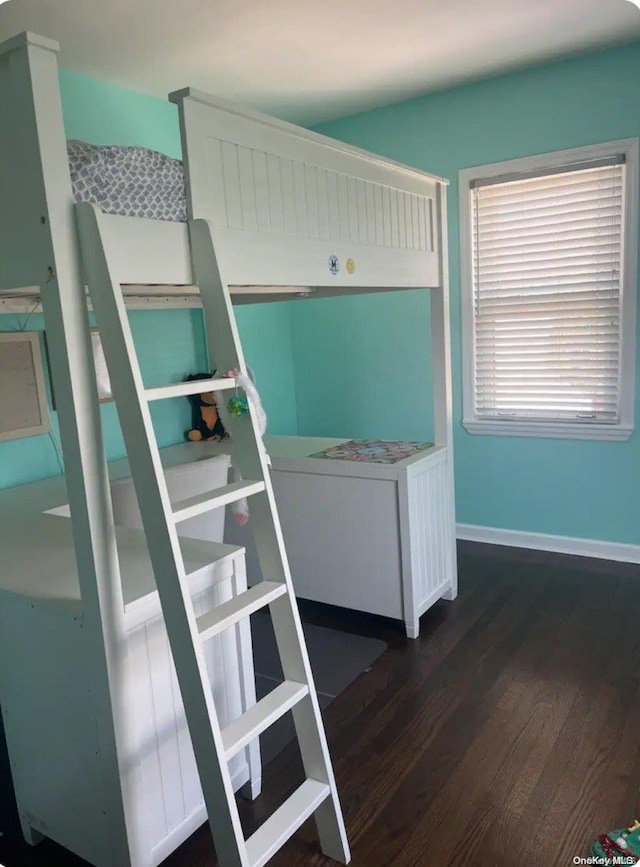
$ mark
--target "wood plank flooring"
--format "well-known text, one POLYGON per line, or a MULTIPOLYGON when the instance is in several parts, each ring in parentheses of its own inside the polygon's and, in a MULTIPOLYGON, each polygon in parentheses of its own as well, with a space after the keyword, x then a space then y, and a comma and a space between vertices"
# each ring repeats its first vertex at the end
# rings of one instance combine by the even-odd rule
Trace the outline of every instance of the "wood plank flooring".
MULTIPOLYGON (((460 597, 453 603, 440 603, 423 618, 420 639, 407 641, 397 624, 320 606, 302 605, 305 620, 385 639, 390 649, 326 709, 325 721, 356 867, 441 867, 463 865, 478 867, 546 867, 572 864, 574 856, 585 855, 596 834, 629 823, 636 814, 640 775, 640 566, 464 543, 460 545, 460 597)), ((254 803, 240 802, 247 834, 303 780, 297 748, 290 746, 265 769, 264 794, 254 803)), ((8 852, 0 843, 0 861, 8 867, 74 867, 83 863, 49 843, 8 852)), ((308 822, 273 861, 274 867, 319 867, 332 864, 318 852, 313 822, 308 822)), ((208 829, 204 826, 165 862, 166 867, 212 867, 217 863, 208 829)))

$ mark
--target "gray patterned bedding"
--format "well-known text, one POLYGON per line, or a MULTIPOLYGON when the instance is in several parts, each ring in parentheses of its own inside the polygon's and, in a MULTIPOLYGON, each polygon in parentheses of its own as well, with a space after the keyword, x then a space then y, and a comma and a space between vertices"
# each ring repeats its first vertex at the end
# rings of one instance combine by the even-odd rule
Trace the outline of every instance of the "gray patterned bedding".
POLYGON ((106 213, 160 220, 184 222, 187 216, 184 169, 181 162, 158 152, 143 147, 98 146, 72 139, 67 144, 71 177, 74 197, 77 202, 87 201, 97 205, 106 213))

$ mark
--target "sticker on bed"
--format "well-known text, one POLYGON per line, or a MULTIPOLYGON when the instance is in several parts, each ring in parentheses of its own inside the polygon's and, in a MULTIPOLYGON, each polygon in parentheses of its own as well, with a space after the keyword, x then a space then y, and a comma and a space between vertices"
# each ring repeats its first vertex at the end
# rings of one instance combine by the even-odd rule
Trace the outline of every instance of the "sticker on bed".
POLYGON ((329 258, 329 268, 330 272, 334 275, 338 274, 339 270, 339 258, 335 255, 331 255, 329 258))

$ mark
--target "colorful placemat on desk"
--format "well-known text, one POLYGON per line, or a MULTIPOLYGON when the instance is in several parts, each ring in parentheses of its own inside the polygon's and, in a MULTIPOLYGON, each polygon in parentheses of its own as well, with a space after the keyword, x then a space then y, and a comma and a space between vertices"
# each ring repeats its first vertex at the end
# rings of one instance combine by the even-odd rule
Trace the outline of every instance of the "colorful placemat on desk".
POLYGON ((369 440, 351 440, 308 456, 312 458, 392 464, 396 463, 432 447, 434 443, 424 442, 412 442, 369 440))

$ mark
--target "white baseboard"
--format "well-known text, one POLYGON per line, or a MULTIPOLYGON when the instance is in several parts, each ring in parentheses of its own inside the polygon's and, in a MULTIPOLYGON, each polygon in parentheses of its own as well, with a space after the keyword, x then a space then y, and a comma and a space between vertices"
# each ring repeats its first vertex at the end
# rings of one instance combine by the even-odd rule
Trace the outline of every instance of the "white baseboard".
POLYGON ((494 528, 474 525, 457 524, 457 538, 462 540, 576 555, 636 564, 640 564, 640 545, 627 544, 588 539, 567 537, 494 528))

